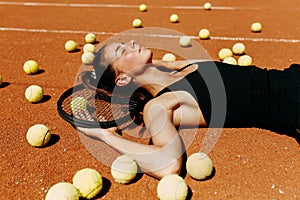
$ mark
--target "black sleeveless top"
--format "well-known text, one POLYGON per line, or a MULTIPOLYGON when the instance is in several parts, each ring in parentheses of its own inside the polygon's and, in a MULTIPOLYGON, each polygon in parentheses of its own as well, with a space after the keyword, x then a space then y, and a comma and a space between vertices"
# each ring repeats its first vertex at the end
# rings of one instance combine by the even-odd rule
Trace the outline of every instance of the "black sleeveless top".
MULTIPOLYGON (((226 97, 226 109, 224 127, 254 127, 272 129, 287 129, 299 127, 298 97, 300 94, 300 65, 292 65, 288 68, 284 70, 273 70, 264 69, 254 66, 238 66, 227 64, 221 62, 207 61, 197 63, 199 66, 197 70, 189 74, 183 79, 171 85, 159 92, 158 96, 166 92, 182 90, 189 92, 195 99, 198 103, 206 122, 210 124, 211 119, 212 103, 208 84, 204 81, 211 77, 202 77, 203 72, 207 72, 213 69, 218 70, 223 81, 226 97)), ((214 81, 209 81, 211 85, 214 81)))

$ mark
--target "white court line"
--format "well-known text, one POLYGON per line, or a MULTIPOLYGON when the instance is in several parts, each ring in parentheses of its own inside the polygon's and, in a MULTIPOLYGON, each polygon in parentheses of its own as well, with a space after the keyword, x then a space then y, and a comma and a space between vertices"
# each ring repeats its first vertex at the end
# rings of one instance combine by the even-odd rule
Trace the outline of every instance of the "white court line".
MULTIPOLYGON (((93 4, 63 3, 51 3, 31 2, 11 2, 3 1, 5 2, 0 2, 0 5, 9 5, 22 6, 49 7, 88 7, 109 8, 137 8, 140 6, 138 5, 115 4, 93 4)), ((203 8, 203 6, 147 6, 150 7, 154 8, 175 9, 198 10, 204 9, 203 8)), ((219 10, 240 10, 238 9, 245 10, 257 10, 260 8, 258 7, 234 7, 216 6, 212 6, 212 9, 219 10)))
MULTIPOLYGON (((0 31, 8 31, 25 32, 46 33, 59 33, 66 34, 64 33, 77 34, 86 34, 92 32, 95 34, 100 35, 116 35, 120 33, 108 32, 89 31, 73 30, 58 30, 38 29, 22 28, 18 28, 0 27, 0 31)), ((300 43, 300 39, 289 39, 261 38, 254 38, 234 37, 233 37, 211 36, 210 39, 213 40, 234 41, 243 41, 264 42, 268 42, 287 43, 300 43)), ((170 38, 178 38, 181 36, 177 35, 172 35, 152 34, 144 34, 143 36, 153 37, 170 38)), ((199 37, 197 36, 189 36, 193 39, 199 39, 199 37)), ((133 36, 139 34, 130 34, 133 36)))

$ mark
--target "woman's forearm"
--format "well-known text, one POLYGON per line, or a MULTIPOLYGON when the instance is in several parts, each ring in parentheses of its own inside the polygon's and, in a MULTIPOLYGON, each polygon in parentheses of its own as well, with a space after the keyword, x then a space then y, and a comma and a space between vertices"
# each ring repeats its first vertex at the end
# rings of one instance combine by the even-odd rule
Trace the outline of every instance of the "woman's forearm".
POLYGON ((171 172, 168 170, 174 170, 173 174, 179 172, 181 163, 181 154, 179 155, 176 154, 173 148, 181 149, 181 140, 178 134, 170 143, 169 145, 161 147, 153 145, 147 145, 131 141, 124 138, 118 135, 113 134, 101 139, 106 143, 113 148, 122 153, 128 155, 134 159, 138 164, 142 171, 158 178, 160 178, 166 174, 168 174, 171 172))
POLYGON ((163 146, 155 145, 147 145, 131 141, 124 138, 117 134, 115 128, 109 129, 103 129, 95 128, 97 129, 80 128, 79 126, 78 130, 95 139, 100 140, 104 142, 116 150, 123 154, 126 154, 132 157, 138 164, 141 170, 146 173, 157 178, 161 178, 165 175, 172 173, 178 173, 180 172, 182 160, 181 161, 182 144, 180 136, 178 134, 174 134, 174 137, 170 138, 168 144, 163 146))

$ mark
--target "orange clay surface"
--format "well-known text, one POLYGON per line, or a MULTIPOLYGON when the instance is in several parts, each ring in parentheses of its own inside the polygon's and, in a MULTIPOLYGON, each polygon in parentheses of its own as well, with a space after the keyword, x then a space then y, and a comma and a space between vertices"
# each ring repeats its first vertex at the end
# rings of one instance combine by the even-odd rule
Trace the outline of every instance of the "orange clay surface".
MULTIPOLYGON (((144 27, 162 27, 178 31, 187 35, 196 36, 201 28, 208 28, 211 33, 211 40, 195 40, 207 50, 214 60, 218 60, 218 51, 225 46, 231 48, 235 42, 240 41, 246 45, 246 53, 252 56, 254 64, 262 68, 283 69, 294 63, 300 63, 300 24, 299 15, 300 1, 292 0, 254 0, 250 1, 226 0, 211 1, 213 9, 205 12, 202 8, 186 9, 177 9, 171 6, 201 6, 206 2, 190 0, 184 1, 177 0, 169 1, 147 0, 143 1, 133 0, 126 1, 116 0, 61 0, 45 0, 38 3, 63 3, 63 6, 46 4, 24 5, 0 1, 0 73, 4 82, 0 89, 0 103, 1 107, 0 124, 0 175, 1 179, 0 190, 0 199, 28 199, 32 200, 44 199, 46 193, 53 184, 63 181, 71 182, 76 171, 88 167, 98 170, 104 178, 103 191, 94 199, 156 199, 156 189, 158 180, 145 174, 141 175, 131 184, 123 185, 115 183, 110 173, 110 167, 96 160, 84 146, 76 130, 70 125, 60 118, 56 110, 56 103, 61 94, 67 89, 73 86, 81 61, 82 46, 78 47, 80 51, 69 53, 65 51, 64 44, 69 38, 83 45, 85 33, 95 32, 99 43, 112 36, 108 33, 117 33, 132 29, 131 21, 138 17, 142 19, 144 27), (34 148, 26 142, 26 133, 29 127, 40 122, 49 127, 53 136, 49 145, 43 148, 34 148), (37 84, 43 87, 45 96, 41 103, 31 104, 24 97, 25 89, 32 84, 37 84), (41 71, 34 75, 26 75, 22 67, 24 62, 29 59, 33 59, 39 62, 41 71), (252 33, 249 26, 256 21, 261 22, 263 26, 262 33, 252 33), (111 4, 136 5, 132 8, 91 6, 97 4, 111 4), (171 23, 168 16, 176 12, 180 18, 179 23, 171 23), (142 3, 148 4, 148 11, 143 13, 138 10, 138 5, 142 3), (68 6, 64 3, 72 3, 79 6, 74 7, 68 6), (253 40, 253 38, 263 39, 265 40, 253 40), (89 6, 78 5, 83 3, 89 6)), ((189 187, 189 199, 300 199, 300 157, 299 138, 256 128, 247 128, 231 129, 222 129, 222 134, 214 147, 208 154, 214 162, 215 174, 207 181, 196 181, 187 175, 183 176, 189 187)), ((187 155, 200 151, 207 129, 200 128, 194 138, 192 143, 187 149, 187 155)), ((101 154, 113 158, 105 144, 98 142, 103 150, 101 154)), ((156 59, 161 59, 162 53, 154 53, 156 59)), ((186 136, 185 131, 181 135, 186 136)))

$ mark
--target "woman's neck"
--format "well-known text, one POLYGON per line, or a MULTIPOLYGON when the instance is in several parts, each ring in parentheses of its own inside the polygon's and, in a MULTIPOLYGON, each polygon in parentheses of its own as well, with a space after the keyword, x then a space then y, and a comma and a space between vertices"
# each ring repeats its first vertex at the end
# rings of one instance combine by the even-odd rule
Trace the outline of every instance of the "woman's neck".
POLYGON ((184 77, 181 73, 173 74, 169 72, 165 72, 160 70, 156 67, 155 66, 151 66, 147 68, 145 72, 137 77, 134 78, 134 83, 139 86, 144 88, 150 93, 154 96, 156 96, 161 90, 184 77))

